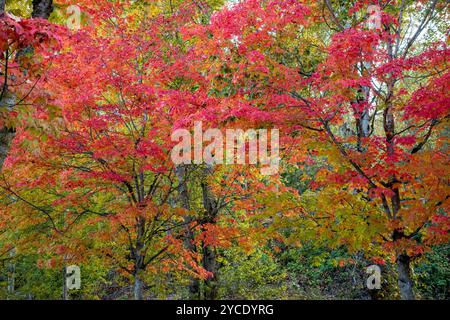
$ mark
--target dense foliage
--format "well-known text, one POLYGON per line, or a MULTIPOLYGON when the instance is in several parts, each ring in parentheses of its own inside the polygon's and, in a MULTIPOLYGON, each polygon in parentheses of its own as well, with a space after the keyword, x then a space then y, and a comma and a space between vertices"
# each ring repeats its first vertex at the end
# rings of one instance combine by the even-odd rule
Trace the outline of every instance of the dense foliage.
POLYGON ((0 110, 0 298, 35 299, 373 299, 448 299, 450 281, 449 252, 449 215, 448 124, 450 104, 449 41, 449 14, 447 1, 402 0, 376 1, 243 0, 239 1, 201 0, 77 0, 0 1, 1 96, 0 110), (201 120, 204 130, 215 127, 219 133, 231 129, 279 129, 281 161, 276 174, 262 175, 261 164, 223 164, 216 149, 213 163, 192 162, 181 164, 172 162, 173 132, 178 129, 192 130, 201 120), (64 270, 70 265, 81 266, 82 285, 79 290, 67 291, 64 270), (366 267, 376 264, 382 269, 382 289, 368 289, 366 267))

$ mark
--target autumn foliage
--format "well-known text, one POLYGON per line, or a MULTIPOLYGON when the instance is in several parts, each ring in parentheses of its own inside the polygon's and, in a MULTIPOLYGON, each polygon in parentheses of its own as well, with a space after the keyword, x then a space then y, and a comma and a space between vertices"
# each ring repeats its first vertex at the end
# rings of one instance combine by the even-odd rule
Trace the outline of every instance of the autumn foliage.
MULTIPOLYGON (((80 30, 70 30, 55 19, 51 22, 41 19, 16 19, 4 14, 0 19, 0 45, 5 89, 1 93, 0 128, 14 128, 15 135, 2 168, 0 214, 1 252, 38 253, 40 268, 59 268, 71 264, 97 265, 118 273, 132 285, 135 299, 146 298, 146 285, 159 276, 182 278, 191 298, 218 299, 224 257, 235 249, 249 256, 262 248, 273 258, 285 249, 309 244, 334 249, 343 248, 378 265, 395 264, 401 298, 414 299, 412 266, 436 246, 449 243, 448 122, 450 100, 448 5, 442 1, 380 1, 376 17, 366 10, 372 1, 345 2, 296 0, 246 0, 224 5, 221 1, 64 1, 54 1, 63 8, 75 3, 83 13, 80 30), (171 159, 173 130, 192 127, 201 120, 204 128, 279 129, 281 166, 276 176, 261 176, 257 165, 175 165, 171 159), (12 97, 14 102, 4 106, 4 94, 12 97), (419 25, 415 28, 407 25, 409 20, 419 25)), ((352 258, 337 261, 339 267, 356 263, 352 258)))

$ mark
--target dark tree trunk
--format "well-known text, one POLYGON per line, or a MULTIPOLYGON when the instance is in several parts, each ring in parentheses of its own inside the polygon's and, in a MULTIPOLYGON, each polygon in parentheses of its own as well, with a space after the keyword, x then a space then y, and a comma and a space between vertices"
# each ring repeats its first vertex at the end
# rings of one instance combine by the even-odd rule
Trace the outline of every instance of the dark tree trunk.
POLYGON ((217 273, 218 272, 217 257, 215 249, 209 246, 205 246, 203 253, 203 265, 206 270, 212 273, 212 275, 205 283, 205 292, 204 296, 206 300, 216 300, 218 297, 217 273))
POLYGON ((144 249, 144 242, 143 240, 145 236, 145 218, 139 218, 136 226, 137 230, 137 235, 136 246, 135 251, 133 255, 135 264, 134 269, 134 280, 133 291, 135 300, 143 300, 143 292, 144 284, 141 278, 142 274, 144 270, 144 262, 145 256, 144 249))
POLYGON ((48 19, 53 10, 53 0, 33 0, 33 6, 32 17, 35 18, 39 18, 48 19))
POLYGON ((397 258, 398 283, 398 285, 400 290, 401 300, 414 300, 415 298, 413 291, 413 282, 411 278, 411 269, 410 265, 411 259, 408 255, 404 254, 400 254, 397 258))
MULTIPOLYGON (((414 300, 413 286, 413 282, 411 278, 411 267, 410 265, 411 259, 406 253, 400 253, 397 257, 397 268, 398 284, 402 301, 403 300, 414 300)), ((395 145, 394 139, 395 135, 395 120, 392 109, 392 104, 388 101, 387 101, 383 116, 383 124, 386 138, 387 150, 387 155, 394 155, 395 145)), ((389 179, 388 186, 392 192, 391 201, 391 207, 392 209, 390 218, 394 220, 398 219, 398 213, 401 208, 400 190, 396 184, 398 181, 393 174, 389 179)), ((404 237, 404 231, 400 229, 401 230, 395 230, 393 236, 393 240, 396 241, 404 237)), ((389 89, 388 97, 392 96, 392 92, 393 84, 389 85, 389 89)))
POLYGON ((11 260, 9 264, 8 265, 8 279, 7 290, 9 294, 14 295, 15 291, 15 286, 16 270, 16 266, 14 258, 16 254, 16 250, 14 249, 12 250, 11 250, 9 255, 10 255, 11 260))
POLYGON ((143 283, 141 279, 139 274, 135 274, 134 279, 133 290, 134 296, 134 300, 143 300, 143 283))
MULTIPOLYGON (((370 114, 367 105, 361 112, 356 112, 355 118, 357 134, 357 149, 360 153, 364 151, 362 145, 362 139, 368 137, 370 133, 370 114)), ((369 98, 369 87, 361 87, 359 90, 358 95, 355 102, 358 104, 355 111, 359 110, 359 104, 366 102, 369 98)))
MULTIPOLYGON (((403 300, 414 300, 413 287, 413 283, 411 277, 410 257, 404 253, 400 253, 397 257, 397 268, 398 284, 402 301, 403 300)), ((395 136, 395 120, 392 109, 392 104, 388 101, 387 101, 383 116, 383 123, 386 139, 387 154, 390 156, 394 154, 395 146, 394 138, 395 136)), ((391 201, 391 219, 395 220, 397 219, 397 215, 401 208, 400 190, 396 184, 397 180, 394 174, 389 179, 388 186, 392 192, 391 201)), ((394 230, 393 237, 394 242, 405 237, 403 229, 394 230)), ((388 97, 392 96, 392 92, 393 84, 389 84, 389 92, 388 97)))
MULTIPOLYGON (((212 273, 212 276, 205 281, 205 299, 209 300, 213 300, 217 299, 217 292, 218 294, 217 286, 218 268, 216 248, 206 245, 205 245, 203 249, 203 267, 208 271, 212 273)), ((218 214, 217 202, 212 192, 211 191, 207 181, 208 177, 212 174, 212 167, 205 167, 204 171, 203 180, 201 184, 202 193, 203 199, 203 204, 205 211, 205 217, 204 221, 211 224, 216 223, 217 214, 218 214)))
MULTIPOLYGON (((189 167, 186 165, 181 165, 176 168, 176 173, 178 181, 178 185, 179 200, 183 208, 190 211, 189 194, 187 181, 188 179, 189 167)), ((185 246, 192 252, 198 251, 194 242, 194 232, 191 230, 190 225, 193 220, 193 218, 189 215, 184 218, 186 225, 185 246)), ((190 299, 200 299, 200 286, 198 278, 192 277, 189 284, 189 293, 190 299)))
MULTIPOLYGON (((11 128, 4 127, 0 129, 0 172, 4 162, 8 154, 10 149, 11 143, 15 136, 15 129, 11 128)), ((0 108, 4 107, 3 106, 3 102, 5 101, 0 101, 0 108)))

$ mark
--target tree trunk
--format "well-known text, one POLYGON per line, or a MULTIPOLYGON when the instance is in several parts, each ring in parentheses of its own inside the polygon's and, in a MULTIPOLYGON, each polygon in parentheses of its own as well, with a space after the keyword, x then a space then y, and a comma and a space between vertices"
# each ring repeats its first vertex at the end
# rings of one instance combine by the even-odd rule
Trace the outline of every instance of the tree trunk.
POLYGON ((410 265, 411 259, 408 255, 404 254, 400 254, 397 258, 398 281, 398 285, 400 290, 401 300, 414 300, 415 298, 413 291, 413 283, 411 277, 411 269, 410 265))
MULTIPOLYGON (((217 299, 217 277, 218 269, 216 249, 213 247, 205 245, 203 249, 203 267, 208 271, 212 273, 212 276, 205 281, 205 299, 209 300, 213 300, 217 299)), ((213 173, 212 167, 206 166, 204 170, 204 173, 202 178, 203 180, 201 184, 203 203, 206 215, 204 219, 205 223, 213 224, 216 223, 217 214, 218 214, 217 202, 213 194, 207 181, 208 177, 213 173)))
POLYGON ((67 285, 67 269, 65 265, 62 269, 63 288, 62 293, 62 299, 65 300, 69 300, 69 297, 67 285))
MULTIPOLYGON (((4 162, 8 154, 10 149, 11 143, 15 136, 15 130, 12 128, 2 127, 4 128, 0 128, 0 172, 4 162)), ((3 108, 3 102, 5 101, 0 101, 0 108, 3 108)))
POLYGON ((141 278, 141 274, 144 269, 144 265, 145 253, 144 255, 145 247, 144 243, 145 231, 145 218, 139 217, 136 225, 137 231, 137 235, 136 246, 134 254, 135 265, 134 268, 134 300, 143 300, 143 288, 144 284, 141 278))
POLYGON ((134 283, 133 287, 134 297, 135 300, 143 300, 143 283, 141 279, 139 274, 135 274, 134 279, 134 283))
POLYGON ((204 298, 207 300, 216 300, 218 297, 217 273, 218 272, 217 257, 215 250, 216 249, 209 246, 205 246, 203 253, 203 265, 206 270, 212 273, 212 275, 205 283, 205 291, 204 298))
MULTIPOLYGON (((403 300, 414 300, 413 286, 413 282, 411 278, 411 269, 410 265, 411 259, 406 253, 400 253, 397 257, 397 268, 398 284, 402 301, 403 300)), ((394 154, 395 148, 395 143, 394 139, 395 135, 395 120, 392 109, 393 107, 389 99, 386 103, 386 107, 383 116, 383 123, 387 145, 387 153, 390 157, 394 154)), ((398 219, 398 214, 401 208, 401 204, 400 191, 396 183, 398 181, 394 174, 389 179, 388 186, 392 192, 391 201, 391 206, 392 210, 389 218, 394 220, 398 219)), ((404 232, 401 228, 396 230, 394 230, 393 237, 394 242, 404 237, 404 232)), ((393 90, 393 84, 389 84, 388 96, 391 98, 393 90)))
MULTIPOLYGON (((187 183, 188 165, 181 165, 176 168, 176 173, 178 181, 179 187, 178 186, 179 200, 182 207, 187 210, 190 210, 189 197, 189 193, 187 183)), ((186 232, 185 245, 190 251, 195 252, 197 251, 196 245, 194 243, 194 232, 190 228, 190 224, 193 220, 191 216, 186 216, 184 220, 186 224, 186 232)), ((189 299, 200 299, 200 287, 198 278, 192 277, 189 284, 189 299)))
POLYGON ((10 255, 11 260, 9 264, 8 265, 8 281, 7 290, 8 294, 14 295, 15 291, 15 279, 16 267, 15 262, 13 258, 15 257, 16 253, 15 249, 14 249, 12 250, 11 250, 9 255, 10 255))

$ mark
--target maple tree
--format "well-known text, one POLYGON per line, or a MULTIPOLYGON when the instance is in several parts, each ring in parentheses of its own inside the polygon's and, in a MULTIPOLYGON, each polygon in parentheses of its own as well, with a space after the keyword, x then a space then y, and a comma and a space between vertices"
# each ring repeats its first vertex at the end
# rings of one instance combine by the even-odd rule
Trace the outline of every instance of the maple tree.
MULTIPOLYGON (((213 58, 207 69, 216 68, 216 72, 210 72, 211 81, 225 77, 225 88, 230 92, 223 101, 232 101, 229 106, 239 106, 239 117, 251 121, 276 123, 290 139, 289 144, 300 145, 301 149, 294 147, 295 152, 291 160, 306 166, 315 161, 312 157, 325 157, 327 165, 322 167, 311 184, 319 203, 324 201, 324 207, 310 207, 315 213, 307 215, 299 208, 302 200, 287 200, 292 202, 280 220, 283 227, 290 215, 301 215, 299 233, 306 233, 304 227, 339 243, 366 247, 378 242, 389 253, 393 253, 398 265, 398 280, 402 298, 413 299, 410 260, 424 252, 429 244, 448 242, 448 219, 445 214, 448 200, 448 187, 445 174, 447 161, 444 130, 448 115, 448 50, 446 42, 441 39, 432 40, 425 49, 413 52, 412 47, 428 26, 447 14, 445 5, 434 1, 430 5, 409 3, 386 3, 380 13, 380 26, 376 29, 367 26, 370 15, 365 13, 367 2, 362 1, 349 8, 348 14, 353 21, 341 22, 330 1, 325 1, 329 17, 336 25, 329 39, 317 44, 305 30, 298 39, 298 27, 325 23, 310 13, 311 8, 297 1, 269 1, 263 5, 258 1, 246 1, 216 15, 206 30, 194 30, 188 35, 200 38, 198 50, 203 53, 208 49, 213 58), (418 29, 408 30, 405 12, 410 12, 410 7, 422 11, 418 16, 420 20, 418 29), (304 61, 291 60, 293 53, 306 56, 304 61), (337 235, 328 232, 324 234, 323 228, 337 229, 337 235), (434 168, 425 165, 432 162, 434 168), (326 223, 317 223, 326 218, 326 223)), ((283 210, 283 205, 276 201, 270 215, 283 210)))
POLYGON ((367 200, 376 202, 385 216, 366 220, 368 226, 380 228, 374 237, 387 251, 393 253, 398 267, 398 283, 402 299, 414 299, 410 260, 423 253, 430 244, 448 241, 448 219, 445 214, 448 203, 448 187, 445 176, 447 159, 444 129, 448 118, 447 71, 448 46, 444 40, 436 39, 420 51, 411 49, 424 29, 442 14, 446 15, 445 6, 435 1, 429 4, 410 4, 415 8, 424 11, 420 15, 420 25, 409 38, 403 35, 409 31, 403 15, 407 8, 405 3, 386 3, 380 17, 380 26, 376 29, 368 29, 364 20, 353 27, 344 29, 332 38, 328 51, 329 57, 325 60, 312 84, 313 90, 320 93, 318 99, 304 99, 304 105, 326 137, 340 153, 336 160, 344 159, 346 164, 342 172, 321 172, 322 176, 316 182, 319 186, 326 182, 329 187, 331 181, 342 188, 355 192, 367 200), (333 130, 347 118, 352 120, 356 128, 354 133, 346 137, 339 137, 333 130), (426 91, 432 102, 422 95, 426 91), (432 161, 432 169, 426 165, 432 161))
MULTIPOLYGON (((1 148, 2 176, 1 228, 7 228, 5 249, 40 253, 39 265, 60 268, 74 262, 114 269, 132 283, 134 299, 146 299, 146 286, 154 275, 176 274, 186 280, 190 298, 218 299, 223 281, 232 274, 223 260, 239 260, 241 255, 261 258, 263 246, 272 259, 290 247, 314 245, 360 254, 377 264, 395 263, 400 296, 404 299, 415 299, 412 265, 437 245, 448 243, 448 78, 448 4, 441 1, 379 1, 375 4, 369 1, 248 0, 225 4, 221 1, 79 1, 57 1, 57 23, 63 8, 76 4, 83 13, 82 29, 74 30, 38 19, 16 19, 7 15, 0 18, 3 74, 2 106, 8 104, 0 119, 2 130, 8 135, 1 148), (171 159, 173 130, 192 127, 200 120, 205 128, 230 129, 280 129, 280 172, 268 177, 258 172, 262 164, 250 165, 216 163, 175 165, 171 159)), ((356 263, 352 258, 342 258, 335 263, 341 267, 356 263)), ((244 271, 249 267, 241 261, 244 271)))
MULTIPOLYGON (((39 211, 42 215, 41 220, 31 222, 47 224, 55 234, 73 235, 67 239, 56 237, 49 250, 57 250, 66 263, 82 258, 76 248, 92 246, 88 241, 73 238, 91 225, 107 218, 109 231, 89 232, 91 238, 95 233, 105 243, 118 242, 117 249, 101 247, 100 252, 133 277, 135 299, 142 299, 143 283, 141 273, 146 269, 167 270, 172 266, 183 268, 197 277, 206 277, 209 273, 197 265, 196 253, 185 249, 181 244, 185 232, 194 227, 185 222, 186 210, 171 207, 177 187, 175 183, 173 166, 170 159, 170 136, 173 120, 168 114, 172 94, 178 98, 179 93, 170 91, 172 79, 161 69, 168 66, 171 49, 171 25, 176 17, 144 12, 142 19, 127 21, 122 15, 136 14, 132 7, 124 8, 111 3, 103 3, 100 10, 91 12, 95 25, 64 39, 64 47, 72 50, 66 54, 62 53, 52 61, 52 67, 38 91, 41 99, 35 102, 33 127, 41 129, 39 137, 32 137, 29 130, 22 130, 16 139, 18 149, 12 151, 6 169, 28 160, 30 165, 14 171, 14 175, 20 175, 20 170, 35 172, 26 185, 14 185, 6 178, 4 189, 22 201, 24 205, 11 209, 23 213, 39 211), (34 140, 41 147, 24 159, 20 150, 34 140), (61 70, 68 62, 72 68, 61 75, 61 70), (101 32, 107 32, 109 27, 114 34, 105 38, 101 32), (56 80, 62 84, 56 92, 52 85, 56 80), (162 24, 169 26, 161 31, 153 26, 162 24), (79 78, 90 80, 79 84, 79 78), (86 62, 94 68, 85 69, 86 62), (126 37, 130 32, 134 37, 126 37), (50 93, 43 97, 42 92, 50 93), (98 85, 94 90, 93 83, 98 85)), ((177 16, 182 20, 185 12, 177 16)), ((193 5, 189 10, 198 10, 193 5)))

